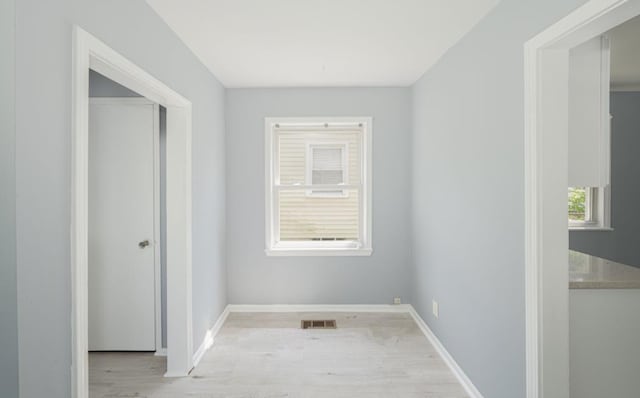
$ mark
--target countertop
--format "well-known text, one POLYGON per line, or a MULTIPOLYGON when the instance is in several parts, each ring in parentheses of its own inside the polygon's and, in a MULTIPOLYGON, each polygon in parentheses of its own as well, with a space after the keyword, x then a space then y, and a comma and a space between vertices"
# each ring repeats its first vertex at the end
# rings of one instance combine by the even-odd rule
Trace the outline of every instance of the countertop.
POLYGON ((638 268, 601 258, 575 251, 569 251, 569 289, 640 289, 640 268, 638 268))

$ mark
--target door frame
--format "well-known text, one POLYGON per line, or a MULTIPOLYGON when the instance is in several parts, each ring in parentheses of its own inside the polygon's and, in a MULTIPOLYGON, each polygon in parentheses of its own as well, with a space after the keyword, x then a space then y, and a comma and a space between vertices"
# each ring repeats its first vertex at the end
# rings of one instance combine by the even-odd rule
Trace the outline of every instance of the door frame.
POLYGON ((77 398, 88 398, 88 234, 88 124, 89 102, 89 70, 91 69, 165 107, 167 111, 166 173, 167 249, 167 370, 166 377, 186 376, 193 367, 192 298, 192 140, 192 107, 191 102, 78 26, 74 26, 72 41, 72 70, 71 193, 70 241, 71 251, 71 295, 72 397, 77 398))
POLYGON ((526 398, 569 398, 569 391, 568 232, 566 198, 568 183, 568 83, 569 50, 640 14, 640 0, 591 0, 525 43, 524 48, 525 166, 525 275, 526 309, 526 398))
POLYGON ((153 218, 153 243, 154 265, 154 321, 155 328, 154 339, 155 353, 159 356, 165 356, 167 351, 162 349, 162 324, 161 291, 162 286, 161 281, 161 257, 160 212, 161 212, 160 203, 160 116, 158 104, 144 97, 89 97, 89 103, 99 105, 148 105, 153 107, 153 218))

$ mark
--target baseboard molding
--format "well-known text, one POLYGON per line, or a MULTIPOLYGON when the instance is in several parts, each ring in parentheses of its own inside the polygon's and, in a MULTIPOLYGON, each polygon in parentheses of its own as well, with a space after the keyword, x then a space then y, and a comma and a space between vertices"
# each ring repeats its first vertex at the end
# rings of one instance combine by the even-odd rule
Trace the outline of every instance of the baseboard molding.
POLYGON ((207 331, 203 340, 201 344, 197 350, 193 355, 193 367, 196 367, 206 352, 213 344, 215 337, 218 333, 225 321, 229 314, 229 306, 227 305, 212 327, 207 331))
POLYGON ((154 355, 157 356, 166 357, 167 355, 167 348, 159 348, 161 349, 156 350, 154 355))
POLYGON ((406 304, 392 305, 290 305, 286 304, 280 305, 256 305, 232 304, 228 306, 230 312, 386 312, 407 313, 410 309, 410 305, 406 304))
POLYGON ((471 398, 483 398, 482 395, 455 360, 449 353, 444 346, 420 316, 412 305, 408 311, 416 323, 426 337, 431 343, 465 389, 471 398))

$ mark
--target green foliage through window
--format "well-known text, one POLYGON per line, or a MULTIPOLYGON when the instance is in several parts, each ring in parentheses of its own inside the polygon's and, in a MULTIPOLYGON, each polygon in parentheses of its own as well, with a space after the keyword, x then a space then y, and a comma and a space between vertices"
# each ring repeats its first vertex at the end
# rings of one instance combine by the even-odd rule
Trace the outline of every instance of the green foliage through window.
POLYGON ((585 221, 586 215, 586 188, 574 188, 570 187, 568 190, 568 217, 570 221, 585 221))

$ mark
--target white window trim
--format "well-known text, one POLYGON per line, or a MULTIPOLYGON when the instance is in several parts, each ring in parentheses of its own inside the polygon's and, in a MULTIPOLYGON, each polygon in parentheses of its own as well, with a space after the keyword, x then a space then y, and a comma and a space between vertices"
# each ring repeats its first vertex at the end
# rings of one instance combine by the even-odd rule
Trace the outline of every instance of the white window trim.
MULTIPOLYGON (((372 126, 373 119, 369 117, 323 117, 301 118, 279 118, 267 117, 265 121, 265 253, 269 256, 368 256, 372 254, 372 126), (362 190, 359 196, 361 212, 359 230, 360 241, 356 242, 352 241, 340 241, 282 242, 278 241, 279 222, 274 195, 277 191, 276 184, 276 177, 277 151, 274 131, 276 127, 282 129, 290 128, 299 129, 315 129, 319 127, 336 130, 352 127, 362 128, 362 142, 360 156, 362 160, 362 190)), ((308 185, 295 187, 299 189, 312 188, 308 185)), ((349 185, 345 183, 344 190, 349 189, 349 185)))
MULTIPOLYGON (((329 142, 317 141, 309 141, 306 145, 305 171, 306 185, 313 185, 312 179, 313 169, 313 149, 319 147, 325 148, 340 149, 342 150, 342 159, 343 185, 349 185, 349 168, 348 143, 343 141, 333 141, 329 142)), ((310 197, 333 198, 344 198, 348 197, 348 192, 346 189, 339 192, 328 191, 328 192, 310 190, 306 190, 306 196, 310 197)))

